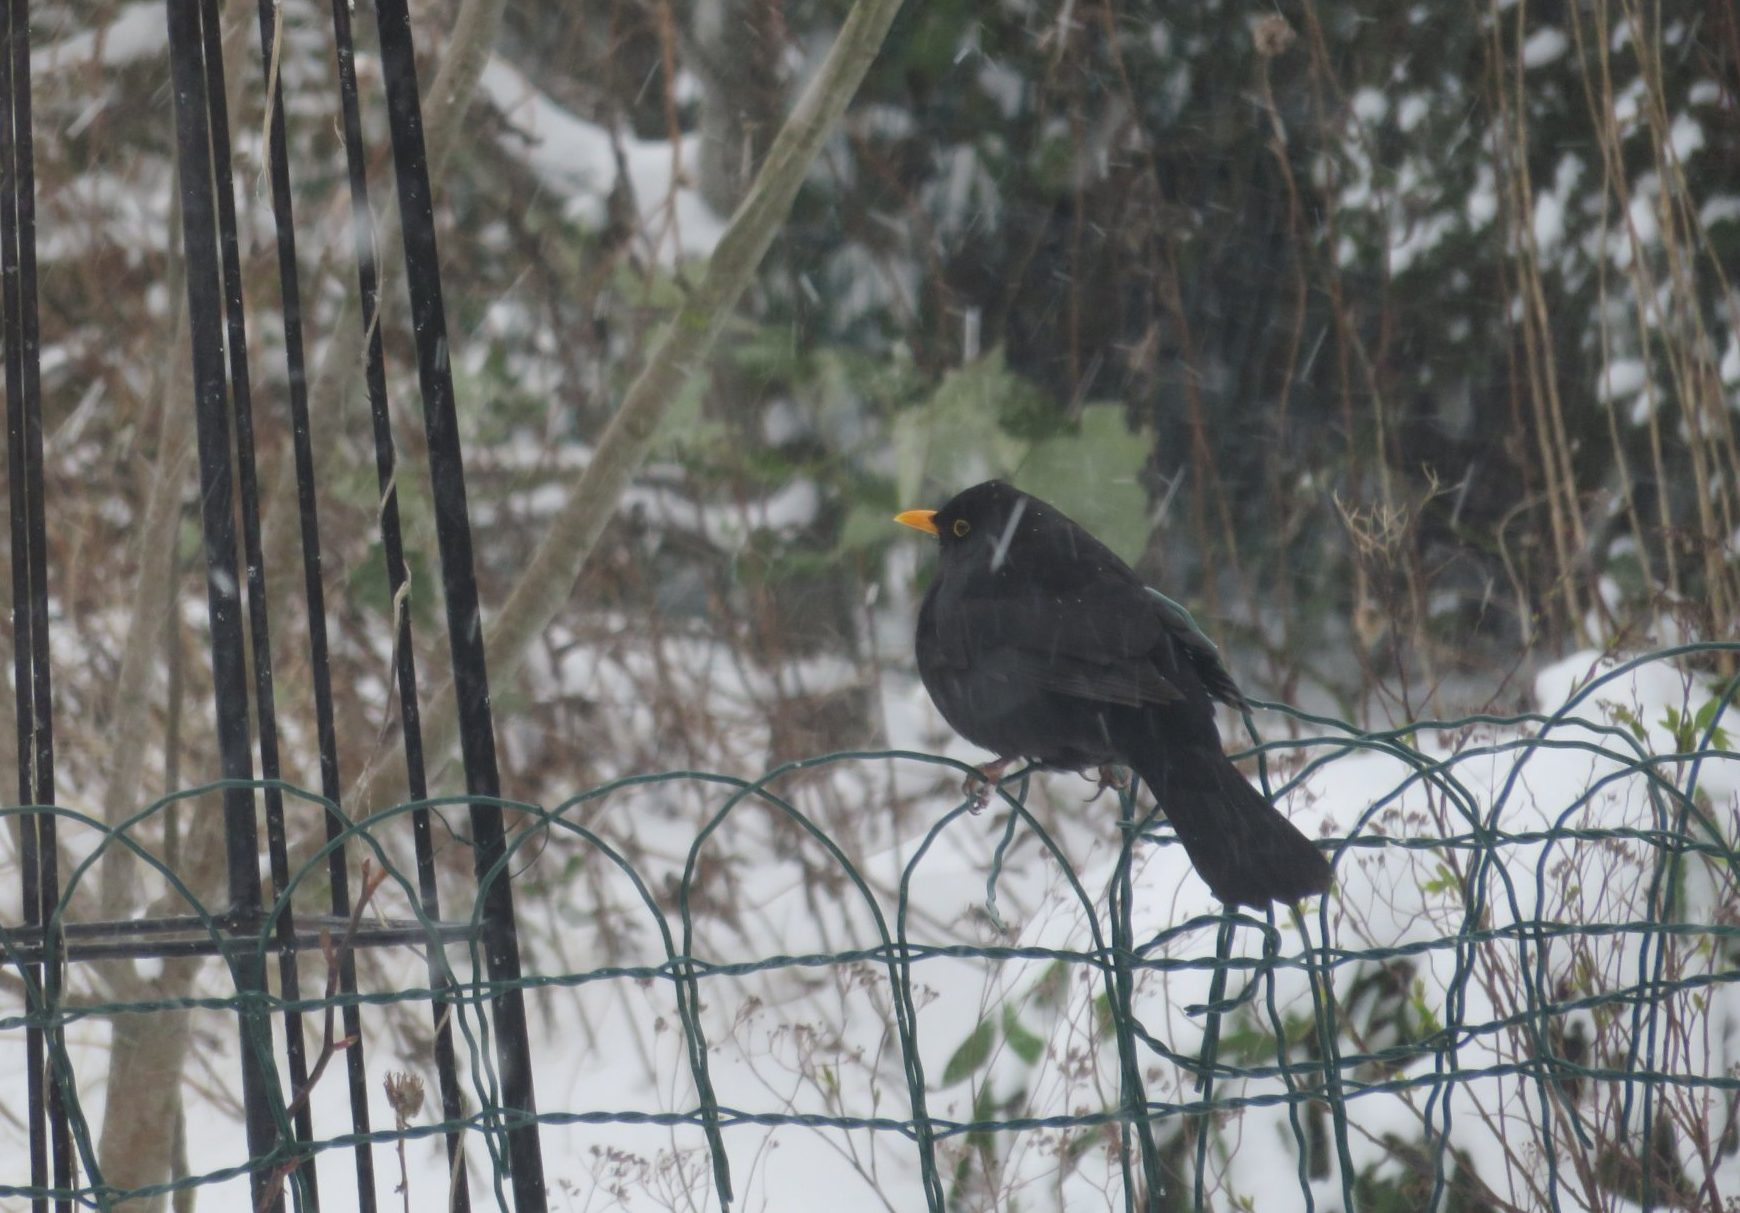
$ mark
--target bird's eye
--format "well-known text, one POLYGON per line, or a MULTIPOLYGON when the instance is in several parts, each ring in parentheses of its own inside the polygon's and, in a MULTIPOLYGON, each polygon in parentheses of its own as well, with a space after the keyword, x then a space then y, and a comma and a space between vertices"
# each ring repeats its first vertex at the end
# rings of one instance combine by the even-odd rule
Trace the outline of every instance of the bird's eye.
POLYGON ((966 519, 957 519, 952 525, 952 531, 956 538, 965 537, 971 529, 970 524, 966 519))

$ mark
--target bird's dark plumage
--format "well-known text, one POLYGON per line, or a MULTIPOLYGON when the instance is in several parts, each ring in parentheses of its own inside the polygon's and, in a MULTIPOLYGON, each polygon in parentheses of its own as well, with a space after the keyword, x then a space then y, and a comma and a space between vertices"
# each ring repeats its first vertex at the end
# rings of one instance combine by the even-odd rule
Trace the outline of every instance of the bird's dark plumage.
POLYGON ((1212 700, 1242 706, 1242 697, 1212 645, 1184 609, 1146 586, 1123 560, 1057 509, 998 480, 965 489, 939 510, 903 513, 899 520, 939 536, 940 566, 919 612, 915 654, 922 680, 941 713, 962 736, 1004 759, 1028 758, 1053 767, 1078 770, 1117 763, 1131 767, 1148 783, 1202 877, 1223 902, 1261 907, 1273 901, 1292 902, 1328 889, 1332 872, 1320 851, 1246 781, 1222 751, 1212 700))

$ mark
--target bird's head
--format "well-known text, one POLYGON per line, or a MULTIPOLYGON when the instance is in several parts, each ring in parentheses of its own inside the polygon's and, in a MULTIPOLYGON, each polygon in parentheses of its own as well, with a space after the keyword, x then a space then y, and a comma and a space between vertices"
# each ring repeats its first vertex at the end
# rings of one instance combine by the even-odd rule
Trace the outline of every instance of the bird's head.
MULTIPOLYGON (((981 548, 995 555, 1006 550, 1026 520, 1030 527, 1045 509, 1038 500, 1000 480, 992 480, 974 486, 959 493, 939 509, 911 509, 896 515, 895 521, 939 538, 945 559, 981 548)), ((1001 560, 993 559, 993 565, 1001 564, 1001 560)))

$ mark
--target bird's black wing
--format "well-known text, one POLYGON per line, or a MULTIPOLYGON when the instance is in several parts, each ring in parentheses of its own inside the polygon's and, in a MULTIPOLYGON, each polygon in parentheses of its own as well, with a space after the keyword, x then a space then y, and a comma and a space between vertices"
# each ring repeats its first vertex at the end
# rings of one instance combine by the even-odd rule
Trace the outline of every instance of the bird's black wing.
POLYGON ((1203 633, 1188 610, 1178 603, 1151 587, 1145 587, 1147 593, 1158 605, 1160 617, 1184 657, 1212 697, 1235 708, 1246 707, 1246 700, 1222 662, 1217 646, 1203 633))
POLYGON ((990 597, 964 597, 940 619, 939 650, 984 675, 1090 700, 1135 707, 1182 701, 1185 693, 1164 672, 1171 630, 1151 599, 1140 587, 1104 581, 1061 596, 1036 587, 990 597))

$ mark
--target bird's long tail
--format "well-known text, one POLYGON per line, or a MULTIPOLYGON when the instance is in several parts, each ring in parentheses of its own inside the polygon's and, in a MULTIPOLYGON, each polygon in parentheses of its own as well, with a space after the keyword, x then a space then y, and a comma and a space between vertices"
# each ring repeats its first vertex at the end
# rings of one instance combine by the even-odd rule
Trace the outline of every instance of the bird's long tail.
POLYGON ((1322 852, 1250 784, 1217 746, 1165 745, 1150 747, 1136 767, 1176 831, 1198 873, 1222 902, 1263 908, 1273 901, 1294 902, 1328 890, 1333 874, 1322 852))

